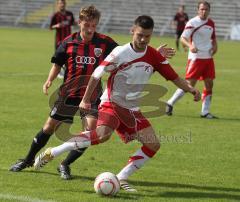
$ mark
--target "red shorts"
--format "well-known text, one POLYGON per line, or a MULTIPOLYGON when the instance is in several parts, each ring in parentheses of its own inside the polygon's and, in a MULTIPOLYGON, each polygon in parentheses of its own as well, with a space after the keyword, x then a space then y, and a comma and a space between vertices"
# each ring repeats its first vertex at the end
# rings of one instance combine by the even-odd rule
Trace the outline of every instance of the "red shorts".
POLYGON ((108 126, 114 130, 116 130, 118 134, 125 143, 126 143, 134 139, 134 134, 143 129, 151 126, 151 125, 148 120, 144 117, 140 111, 134 111, 124 108, 123 108, 116 104, 115 103, 105 102, 99 106, 98 117, 97 126, 104 125, 108 126))
POLYGON ((215 67, 214 63, 213 58, 208 58, 210 59, 197 59, 193 61, 194 60, 188 60, 187 66, 186 69, 186 79, 190 79, 203 80, 208 78, 213 79, 215 78, 215 67))

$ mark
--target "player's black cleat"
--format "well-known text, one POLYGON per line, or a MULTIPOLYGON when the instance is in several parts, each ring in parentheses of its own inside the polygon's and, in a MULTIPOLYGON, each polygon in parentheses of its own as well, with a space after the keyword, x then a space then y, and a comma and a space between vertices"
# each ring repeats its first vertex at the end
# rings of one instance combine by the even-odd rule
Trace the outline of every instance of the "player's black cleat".
POLYGON ((215 116, 210 113, 208 113, 204 115, 201 115, 201 118, 212 119, 217 119, 219 118, 215 116))
POLYGON ((32 167, 34 163, 34 161, 30 162, 30 163, 25 161, 25 159, 19 159, 15 164, 10 167, 9 171, 16 172, 18 172, 28 167, 32 167))
POLYGON ((72 179, 71 172, 71 170, 69 166, 67 165, 60 164, 57 169, 59 173, 61 178, 65 180, 69 180, 72 179))
POLYGON ((173 111, 173 106, 172 106, 168 104, 166 106, 166 114, 169 116, 171 116, 173 111))

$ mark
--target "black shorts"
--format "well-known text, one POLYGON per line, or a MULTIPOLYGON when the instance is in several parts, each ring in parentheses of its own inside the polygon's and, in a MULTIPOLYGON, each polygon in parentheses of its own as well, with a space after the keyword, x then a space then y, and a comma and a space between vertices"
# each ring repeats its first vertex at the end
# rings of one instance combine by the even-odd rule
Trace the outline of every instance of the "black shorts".
POLYGON ((56 120, 65 122, 70 123, 72 123, 75 115, 78 111, 81 118, 83 118, 87 116, 93 116, 97 118, 98 116, 98 106, 100 102, 100 98, 97 99, 96 102, 92 103, 91 111, 90 111, 87 113, 81 112, 79 109, 79 105, 81 101, 81 99, 79 98, 67 97, 63 97, 59 96, 55 102, 52 108, 50 113, 50 117, 56 120))
POLYGON ((179 39, 181 36, 183 32, 183 30, 176 30, 176 37, 179 39))

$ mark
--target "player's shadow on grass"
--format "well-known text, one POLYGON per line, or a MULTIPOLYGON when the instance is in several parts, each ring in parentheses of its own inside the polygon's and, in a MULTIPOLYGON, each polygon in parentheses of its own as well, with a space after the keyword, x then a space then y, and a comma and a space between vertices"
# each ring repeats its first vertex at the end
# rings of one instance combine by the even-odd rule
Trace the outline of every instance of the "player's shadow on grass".
POLYGON ((214 120, 215 121, 240 121, 240 118, 223 117, 216 115, 218 118, 216 119, 211 119, 201 118, 199 114, 199 116, 195 115, 197 116, 190 115, 186 115, 176 114, 178 115, 174 115, 169 118, 176 116, 174 117, 181 117, 195 119, 210 121, 214 120))
MULTIPOLYGON (((181 191, 173 192, 175 191, 154 193, 149 197, 155 197, 176 198, 187 198, 185 199, 195 198, 208 199, 206 198, 219 199, 228 199, 240 201, 240 195, 231 194, 227 193, 215 193, 218 192, 235 192, 240 193, 240 189, 236 188, 217 187, 211 186, 204 186, 175 183, 164 183, 158 182, 138 181, 128 181, 132 184, 136 186, 155 187, 172 188, 174 189, 179 188, 195 190, 202 190, 202 193, 201 191, 195 192, 197 191, 187 191, 179 192, 181 191)), ((153 193, 149 190, 144 190, 144 192, 149 192, 153 193)))
POLYGON ((236 195, 224 193, 219 193, 207 192, 209 193, 203 192, 165 192, 159 195, 161 197, 170 198, 195 199, 219 199, 234 200, 239 201, 240 199, 240 195, 236 195))
POLYGON ((239 192, 240 194, 240 189, 238 188, 232 188, 220 187, 208 186, 204 186, 189 184, 171 183, 154 182, 144 181, 128 181, 134 185, 141 186, 155 186, 169 188, 182 188, 186 189, 186 188, 199 190, 212 191, 216 191, 233 192, 239 192))

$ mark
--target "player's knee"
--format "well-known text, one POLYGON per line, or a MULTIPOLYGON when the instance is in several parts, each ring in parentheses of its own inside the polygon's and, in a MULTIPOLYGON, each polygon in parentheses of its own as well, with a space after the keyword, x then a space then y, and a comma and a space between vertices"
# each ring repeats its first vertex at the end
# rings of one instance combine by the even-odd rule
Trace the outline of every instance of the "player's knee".
POLYGON ((53 134, 55 130, 55 126, 54 125, 49 123, 45 123, 44 128, 43 126, 43 131, 47 134, 53 134))
POLYGON ((110 138, 113 131, 110 127, 105 126, 101 126, 97 128, 97 132, 99 141, 101 143, 106 141, 110 138))
POLYGON ((106 134, 101 134, 99 137, 99 142, 101 143, 105 142, 110 139, 111 135, 111 133, 104 133, 106 134))
POLYGON ((161 143, 157 142, 152 145, 154 146, 152 146, 154 151, 157 152, 160 148, 160 144, 161 143))

